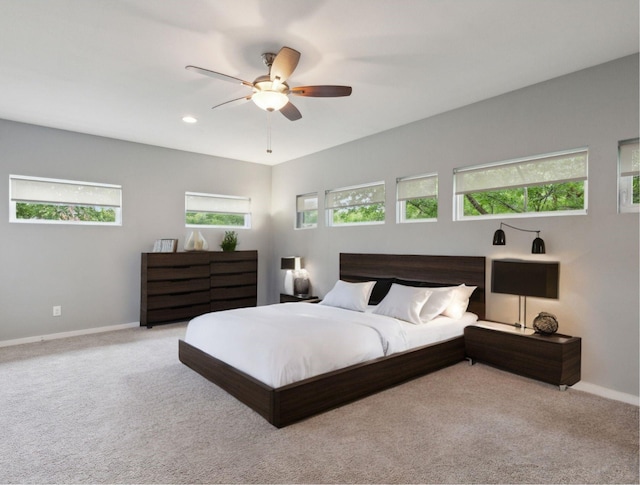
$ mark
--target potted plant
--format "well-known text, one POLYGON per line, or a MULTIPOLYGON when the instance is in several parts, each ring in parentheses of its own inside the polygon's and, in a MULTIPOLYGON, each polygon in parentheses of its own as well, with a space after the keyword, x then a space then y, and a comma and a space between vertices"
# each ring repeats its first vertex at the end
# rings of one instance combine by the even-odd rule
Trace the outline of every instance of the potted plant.
POLYGON ((238 243, 238 234, 234 231, 225 231, 224 237, 220 245, 223 251, 234 251, 238 243))

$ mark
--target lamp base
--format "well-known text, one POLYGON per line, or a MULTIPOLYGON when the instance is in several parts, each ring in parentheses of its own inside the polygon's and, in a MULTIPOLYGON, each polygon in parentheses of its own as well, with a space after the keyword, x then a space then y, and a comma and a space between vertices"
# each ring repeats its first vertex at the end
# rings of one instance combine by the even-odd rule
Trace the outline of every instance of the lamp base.
POLYGON ((288 269, 285 273, 284 286, 284 293, 286 294, 293 295, 294 289, 294 282, 293 271, 288 269))
POLYGON ((295 277, 293 284, 293 294, 297 296, 309 296, 309 279, 305 277, 295 277))

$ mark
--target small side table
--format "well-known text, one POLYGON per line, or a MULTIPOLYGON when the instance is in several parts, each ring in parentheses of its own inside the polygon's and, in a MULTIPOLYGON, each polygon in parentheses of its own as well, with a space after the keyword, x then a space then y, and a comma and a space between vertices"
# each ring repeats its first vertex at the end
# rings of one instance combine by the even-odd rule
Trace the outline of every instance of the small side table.
POLYGON ((472 365, 475 360, 489 364, 520 375, 556 385, 562 390, 578 382, 581 377, 581 338, 559 334, 545 335, 534 333, 532 329, 522 330, 509 325, 492 322, 478 321, 475 325, 467 326, 464 331, 465 352, 472 365))
POLYGON ((320 300, 317 296, 313 296, 309 295, 308 296, 296 295, 282 294, 281 292, 280 297, 280 303, 295 302, 301 302, 316 303, 320 301, 320 300))

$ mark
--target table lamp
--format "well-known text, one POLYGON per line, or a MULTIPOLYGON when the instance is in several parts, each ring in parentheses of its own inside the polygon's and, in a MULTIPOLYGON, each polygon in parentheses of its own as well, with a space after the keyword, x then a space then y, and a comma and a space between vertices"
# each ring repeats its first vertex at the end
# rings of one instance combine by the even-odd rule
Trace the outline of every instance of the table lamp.
POLYGON ((559 273, 559 262, 543 262, 508 259, 506 260, 492 260, 491 292, 497 293, 519 295, 518 321, 515 325, 516 327, 527 326, 526 305, 526 296, 533 297, 558 299, 559 273))

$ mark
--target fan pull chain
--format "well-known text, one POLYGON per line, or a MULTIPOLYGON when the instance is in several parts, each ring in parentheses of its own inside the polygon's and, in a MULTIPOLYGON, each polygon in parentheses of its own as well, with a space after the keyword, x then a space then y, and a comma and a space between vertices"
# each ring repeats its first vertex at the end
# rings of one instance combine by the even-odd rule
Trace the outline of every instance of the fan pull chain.
POLYGON ((271 113, 272 112, 268 111, 266 112, 267 116, 267 147, 266 151, 269 155, 270 154, 272 153, 271 144, 271 113))

